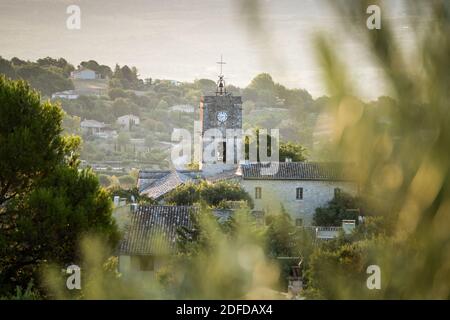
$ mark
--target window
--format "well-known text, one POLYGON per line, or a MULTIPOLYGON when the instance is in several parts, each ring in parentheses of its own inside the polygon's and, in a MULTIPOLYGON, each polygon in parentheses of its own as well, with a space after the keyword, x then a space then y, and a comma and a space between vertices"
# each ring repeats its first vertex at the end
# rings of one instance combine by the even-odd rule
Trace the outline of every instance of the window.
POLYGON ((339 188, 335 188, 334 191, 334 196, 335 198, 339 197, 341 193, 341 189, 339 188))
POLYGON ((255 190, 255 199, 261 199, 262 194, 262 190, 261 187, 256 187, 255 190))
POLYGON ((154 269, 154 258, 151 256, 132 256, 131 259, 131 263, 134 270, 145 271, 153 271, 154 269))
POLYGON ((303 219, 299 218, 298 217, 295 221, 295 225, 298 227, 304 226, 303 225, 303 219))
POLYGON ((297 188, 296 189, 296 199, 298 200, 302 200, 303 198, 303 188, 299 187, 297 188))
POLYGON ((226 163, 226 147, 227 149, 226 144, 226 142, 222 142, 222 152, 223 158, 222 156, 223 163, 226 163))

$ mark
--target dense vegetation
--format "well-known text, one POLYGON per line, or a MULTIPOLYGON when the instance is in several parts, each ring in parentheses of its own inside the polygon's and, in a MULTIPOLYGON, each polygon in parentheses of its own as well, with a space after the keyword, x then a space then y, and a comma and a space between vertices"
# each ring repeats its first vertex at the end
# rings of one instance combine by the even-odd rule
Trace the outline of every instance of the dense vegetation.
POLYGON ((100 237, 113 248, 118 239, 118 232, 114 221, 111 216, 111 203, 109 194, 100 187, 96 175, 90 170, 79 170, 77 150, 80 141, 78 137, 69 136, 63 137, 61 125, 63 114, 59 106, 48 102, 41 102, 40 95, 34 91, 23 81, 11 81, 0 75, 0 256, 0 295, 9 296, 15 293, 16 288, 26 288, 33 283, 42 297, 48 293, 42 286, 42 270, 53 263, 64 265, 80 259, 79 242, 85 235, 92 233, 100 237))
POLYGON ((63 58, 55 59, 49 57, 37 60, 36 62, 24 61, 18 58, 13 58, 9 61, 0 57, 0 73, 12 79, 21 79, 25 80, 34 88, 40 91, 42 95, 51 96, 52 93, 65 90, 74 89, 74 86, 72 82, 69 78, 70 72, 74 70, 74 67, 63 58))
POLYGON ((229 201, 244 201, 248 207, 252 207, 253 203, 251 198, 247 192, 237 183, 222 181, 211 183, 204 181, 199 183, 186 183, 178 187, 164 196, 164 201, 170 204, 177 205, 191 205, 203 201, 211 207, 217 207, 226 208, 229 201))
POLYGON ((354 197, 344 193, 335 194, 332 200, 328 202, 327 206, 323 207, 316 208, 313 220, 313 224, 317 226, 339 226, 343 220, 351 219, 357 221, 360 214, 364 214, 361 210, 362 201, 354 197))

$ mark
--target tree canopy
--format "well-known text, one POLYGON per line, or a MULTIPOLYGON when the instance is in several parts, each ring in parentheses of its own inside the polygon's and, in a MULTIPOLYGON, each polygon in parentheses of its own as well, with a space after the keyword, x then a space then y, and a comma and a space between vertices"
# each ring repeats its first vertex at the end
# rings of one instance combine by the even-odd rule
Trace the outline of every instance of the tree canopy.
POLYGON ((190 205, 202 201, 213 207, 221 207, 226 206, 226 201, 246 201, 250 208, 253 204, 251 198, 248 194, 239 184, 231 182, 221 181, 214 183, 202 182, 197 184, 191 183, 186 183, 178 187, 167 194, 164 199, 168 203, 179 205, 190 205))
POLYGON ((358 211, 355 211, 355 209, 361 210, 361 201, 357 198, 349 195, 345 193, 338 193, 340 194, 335 194, 334 198, 328 202, 327 206, 323 207, 317 208, 313 218, 314 225, 321 226, 338 226, 342 224, 342 220, 349 219, 357 220, 358 216, 358 211))
POLYGON ((64 265, 74 262, 79 256, 78 244, 82 237, 92 233, 104 239, 113 247, 118 239, 117 228, 111 216, 111 202, 109 194, 101 188, 95 174, 91 171, 78 169, 77 150, 80 140, 76 136, 61 137, 63 112, 59 106, 48 102, 41 102, 39 94, 34 91, 23 81, 11 81, 0 75, 0 251, 2 255, 0 262, 0 295, 10 295, 17 287, 26 288, 32 281, 40 283, 39 271, 49 263, 64 265))
POLYGON ((14 58, 9 61, 0 57, 0 73, 12 79, 22 79, 27 81, 33 88, 38 90, 45 95, 50 95, 55 92, 74 89, 74 86, 72 82, 68 77, 75 68, 63 58, 56 59, 48 57, 36 60, 36 62, 24 61, 17 58, 14 58))

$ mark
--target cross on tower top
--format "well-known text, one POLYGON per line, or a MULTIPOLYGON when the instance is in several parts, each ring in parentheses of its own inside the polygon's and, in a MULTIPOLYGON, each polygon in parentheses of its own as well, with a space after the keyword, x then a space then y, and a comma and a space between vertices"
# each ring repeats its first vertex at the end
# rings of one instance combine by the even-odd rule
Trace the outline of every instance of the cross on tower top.
POLYGON ((216 95, 223 95, 227 93, 225 86, 225 84, 223 72, 222 68, 224 64, 226 64, 227 63, 223 61, 223 57, 221 54, 221 57, 220 62, 218 62, 216 63, 220 65, 220 70, 219 79, 217 83, 217 86, 216 95))
POLYGON ((220 72, 219 76, 223 76, 223 65, 227 63, 223 61, 223 57, 221 54, 221 58, 219 62, 216 63, 220 65, 220 72))

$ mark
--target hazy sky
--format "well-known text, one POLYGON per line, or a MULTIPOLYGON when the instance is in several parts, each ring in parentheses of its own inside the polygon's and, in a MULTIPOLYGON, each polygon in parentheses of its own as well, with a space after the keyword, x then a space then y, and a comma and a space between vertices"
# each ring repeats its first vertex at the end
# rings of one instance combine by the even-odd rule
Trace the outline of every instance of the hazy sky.
MULTIPOLYGON (((6 58, 16 57, 34 60, 44 56, 63 57, 75 65, 84 60, 93 59, 113 67, 115 63, 132 65, 136 66, 143 77, 190 81, 200 78, 216 78, 218 67, 216 63, 222 53, 227 64, 223 70, 229 82, 244 87, 259 72, 270 72, 275 80, 288 86, 305 88, 315 96, 326 94, 321 81, 321 74, 315 59, 311 38, 317 31, 322 30, 335 37, 341 53, 351 63, 353 80, 359 84, 362 95, 367 98, 373 98, 383 93, 383 86, 378 76, 380 72, 370 61, 367 54, 357 40, 345 37, 342 20, 320 0, 261 0, 263 21, 267 32, 264 38, 256 37, 245 28, 246 18, 240 15, 239 0, 0 0, 0 55, 6 58), (67 30, 66 25, 66 7, 72 3, 81 7, 81 30, 67 30)), ((409 28, 405 21, 409 9, 397 4, 401 1, 390 1, 392 8, 382 18, 397 19, 396 27, 400 38, 407 46, 409 28)))

